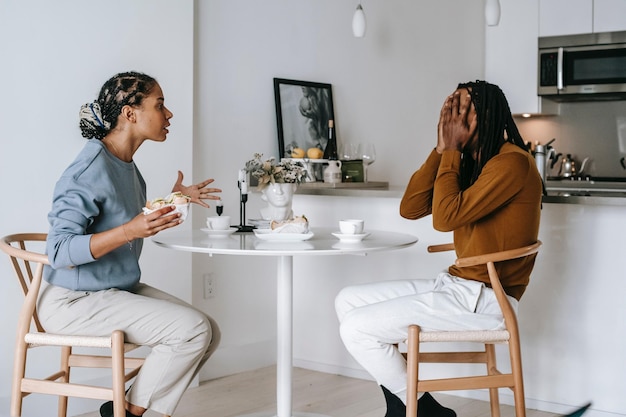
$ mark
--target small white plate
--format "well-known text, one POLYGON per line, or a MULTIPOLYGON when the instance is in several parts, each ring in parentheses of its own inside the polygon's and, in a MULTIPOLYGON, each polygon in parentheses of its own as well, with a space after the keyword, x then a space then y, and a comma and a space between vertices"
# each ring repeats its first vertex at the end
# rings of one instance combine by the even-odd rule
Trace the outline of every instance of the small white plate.
POLYGON ((307 240, 313 237, 314 233, 311 232, 307 233, 275 233, 270 229, 255 229, 254 232, 257 238, 267 241, 302 241, 307 240))
POLYGON ((365 238, 370 235, 370 233, 352 234, 343 234, 339 232, 335 232, 331 234, 341 241, 346 243, 355 242, 359 242, 363 240, 365 238))
POLYGON ((214 230, 206 228, 201 228, 200 230, 210 235, 208 236, 215 237, 226 237, 235 232, 239 229, 238 228, 232 227, 231 228, 223 230, 214 230))
POLYGON ((259 219, 248 219, 248 223, 249 223, 259 229, 269 229, 270 227, 271 220, 259 219))

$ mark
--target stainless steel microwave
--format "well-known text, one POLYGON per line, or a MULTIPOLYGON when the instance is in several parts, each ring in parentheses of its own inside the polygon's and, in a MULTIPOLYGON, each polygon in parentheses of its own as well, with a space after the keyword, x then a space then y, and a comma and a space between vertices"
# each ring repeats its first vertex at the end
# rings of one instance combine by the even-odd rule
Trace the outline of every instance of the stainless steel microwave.
POLYGON ((539 37, 538 76, 538 95, 559 101, 592 100, 605 100, 626 99, 626 31, 576 35, 543 37, 539 37))

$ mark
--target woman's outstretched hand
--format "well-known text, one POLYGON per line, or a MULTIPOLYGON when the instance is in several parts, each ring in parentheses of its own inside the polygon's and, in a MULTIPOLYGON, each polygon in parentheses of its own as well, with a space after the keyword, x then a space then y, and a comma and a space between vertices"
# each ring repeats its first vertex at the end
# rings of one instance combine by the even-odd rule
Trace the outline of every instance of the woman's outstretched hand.
POLYGON ((219 200, 221 197, 211 194, 223 192, 218 188, 207 188, 208 185, 214 182, 214 179, 208 179, 197 184, 189 186, 183 185, 183 173, 178 170, 178 178, 172 190, 174 192, 179 191, 188 196, 191 197, 191 202, 195 203, 209 209, 210 206, 202 200, 219 200))

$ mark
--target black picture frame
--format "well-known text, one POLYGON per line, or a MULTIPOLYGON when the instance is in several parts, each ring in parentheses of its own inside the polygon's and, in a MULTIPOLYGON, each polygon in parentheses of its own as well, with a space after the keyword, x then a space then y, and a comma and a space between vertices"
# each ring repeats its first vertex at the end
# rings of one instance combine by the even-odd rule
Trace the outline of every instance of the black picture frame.
POLYGON ((306 150, 312 147, 319 147, 325 151, 328 135, 328 120, 335 120, 331 84, 325 83, 274 78, 274 89, 278 134, 279 158, 291 157, 291 151, 295 146, 306 150))

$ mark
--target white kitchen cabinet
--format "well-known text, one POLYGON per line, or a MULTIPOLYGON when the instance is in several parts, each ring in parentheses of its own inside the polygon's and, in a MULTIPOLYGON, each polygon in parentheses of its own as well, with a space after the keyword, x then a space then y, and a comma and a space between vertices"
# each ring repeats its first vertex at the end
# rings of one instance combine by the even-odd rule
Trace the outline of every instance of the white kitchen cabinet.
POLYGON ((574 34, 589 33, 593 32, 593 0, 540 0, 539 11, 539 36, 553 36, 574 34))
POLYGON ((626 30, 626 0, 540 0, 539 13, 539 36, 553 36, 588 33, 626 30))
POLYGON ((501 0, 501 19, 499 25, 486 27, 485 42, 485 77, 487 81, 499 85, 507 97, 513 114, 526 113, 537 113, 541 110, 537 90, 538 12, 539 0, 501 0))
POLYGON ((626 31, 626 0, 594 0, 593 23, 593 31, 596 32, 621 31, 626 31))

